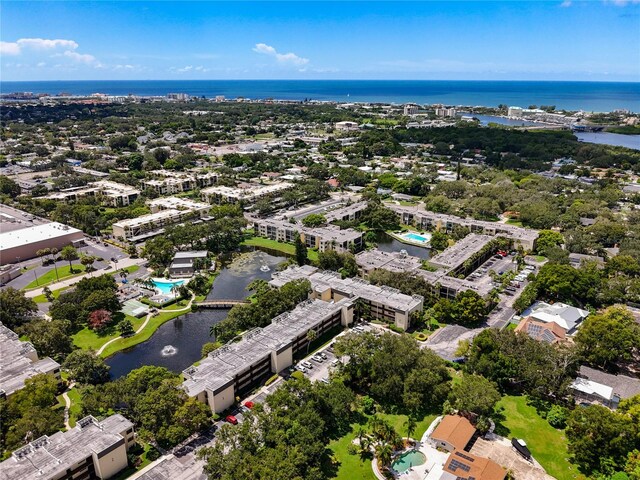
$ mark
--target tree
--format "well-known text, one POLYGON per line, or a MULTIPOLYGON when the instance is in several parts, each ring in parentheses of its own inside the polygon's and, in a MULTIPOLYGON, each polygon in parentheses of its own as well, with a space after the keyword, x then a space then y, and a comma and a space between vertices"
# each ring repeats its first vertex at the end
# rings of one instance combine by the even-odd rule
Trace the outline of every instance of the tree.
POLYGON ((448 237, 445 233, 438 231, 434 231, 431 235, 430 244, 431 248, 440 251, 445 250, 448 246, 448 237))
POLYGON ((294 240, 295 250, 295 256, 296 262, 300 265, 305 265, 307 262, 307 248, 305 244, 301 240, 300 236, 297 232, 294 240))
POLYGON ((52 303, 55 298, 51 290, 48 286, 45 286, 43 289, 43 293, 48 301, 52 303))
POLYGON ((70 272, 73 273, 73 267, 72 262, 78 259, 79 257, 77 249, 70 245, 63 247, 60 253, 60 257, 64 260, 68 261, 70 266, 70 272))
POLYGON ((69 321, 65 320, 52 320, 39 319, 30 322, 20 329, 28 336, 29 340, 36 349, 40 356, 48 356, 59 362, 63 360, 73 349, 73 343, 70 335, 71 325, 69 321))
POLYGON ((15 198, 19 196, 21 192, 21 188, 15 181, 8 177, 4 175, 0 175, 0 194, 5 195, 12 198, 15 198))
POLYGON ((26 298, 24 291, 15 290, 12 286, 4 289, 0 290, 0 322, 10 329, 14 330, 34 318, 35 314, 38 310, 37 304, 30 298, 26 298))
POLYGON ((84 265, 87 272, 89 272, 93 270, 93 265, 96 261, 96 257, 89 255, 82 255, 80 259, 82 265, 84 265))
POLYGON ((96 310, 106 310, 112 314, 118 312, 122 307, 122 306, 116 292, 110 289, 101 289, 90 292, 82 302, 82 307, 85 311, 92 312, 96 310))
POLYGON ((168 267, 172 260, 175 252, 175 248, 171 241, 170 241, 164 236, 156 236, 145 243, 143 254, 149 261, 150 266, 153 268, 164 268, 168 267))
POLYGON ((464 374, 459 382, 453 384, 450 396, 450 401, 455 408, 463 412, 474 413, 480 415, 489 415, 493 410, 496 403, 500 400, 501 396, 494 383, 479 375, 469 374, 464 374))
POLYGON ((466 290, 456 295, 455 310, 454 314, 459 324, 466 326, 474 326, 476 325, 485 319, 487 312, 485 301, 477 292, 470 290, 466 290))
POLYGON ((568 448, 577 463, 585 473, 601 473, 609 476, 615 471, 624 469, 628 454, 635 448, 639 447, 638 425, 633 423, 631 419, 599 405, 591 405, 586 407, 573 410, 567 422, 567 426, 565 431, 569 444, 568 448))
POLYGON ((319 227, 327 223, 326 217, 321 214, 310 214, 303 218, 302 222, 305 227, 309 227, 311 228, 315 227, 319 227))
POLYGON ((392 446, 386 443, 382 443, 375 446, 375 455, 379 462, 382 467, 384 468, 388 467, 391 463, 392 458, 393 454, 393 450, 392 446))
POLYGON ((117 328, 120 333, 121 336, 124 337, 130 336, 134 334, 135 333, 133 327, 133 326, 130 320, 125 318, 118 323, 117 328))
POLYGON ((308 330, 306 335, 307 345, 307 354, 308 354, 311 343, 317 338, 317 333, 315 330, 311 329, 309 330, 308 330))
POLYGON ((592 365, 602 368, 611 368, 618 362, 630 360, 640 348, 640 329, 633 316, 624 306, 612 306, 601 313, 589 316, 583 323, 576 334, 575 341, 579 349, 580 354, 584 360, 592 365))
POLYGON ((415 431, 417 427, 417 423, 416 420, 413 415, 409 415, 407 419, 404 423, 404 425, 407 431, 407 437, 410 438, 415 431))
POLYGON ((78 383, 82 383, 95 385, 109 381, 109 366, 105 364, 103 359, 97 356, 93 350, 76 350, 68 355, 62 366, 66 370, 69 372, 69 376, 78 383))
POLYGON ((536 241, 536 249, 539 255, 546 256, 548 248, 555 247, 562 245, 564 241, 564 238, 562 234, 556 231, 550 230, 540 230, 538 238, 536 241))

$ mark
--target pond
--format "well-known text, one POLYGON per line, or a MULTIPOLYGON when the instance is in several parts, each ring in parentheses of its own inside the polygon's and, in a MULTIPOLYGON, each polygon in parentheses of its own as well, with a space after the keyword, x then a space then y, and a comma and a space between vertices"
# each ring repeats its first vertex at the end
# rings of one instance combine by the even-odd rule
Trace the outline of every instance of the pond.
POLYGON ((403 243, 387 234, 386 232, 379 232, 376 239, 378 249, 385 252, 399 252, 404 249, 409 255, 418 257, 424 259, 428 259, 430 256, 430 252, 429 248, 410 244, 403 243))
POLYGON ((579 141, 605 145, 618 146, 640 150, 640 135, 628 135, 605 132, 573 132, 579 141))
MULTIPOLYGON (((158 328, 149 340, 112 356, 105 361, 111 368, 111 378, 118 378, 137 368, 147 365, 161 366, 178 373, 201 358, 200 353, 203 345, 213 339, 209 336, 210 326, 226 318, 228 310, 203 310, 181 316, 167 322, 158 328)), ((281 262, 285 261, 286 257, 276 256, 258 250, 242 254, 220 272, 207 299, 242 299, 250 294, 244 289, 255 279, 271 280, 271 274, 281 262), (267 272, 265 266, 270 267, 267 272)))

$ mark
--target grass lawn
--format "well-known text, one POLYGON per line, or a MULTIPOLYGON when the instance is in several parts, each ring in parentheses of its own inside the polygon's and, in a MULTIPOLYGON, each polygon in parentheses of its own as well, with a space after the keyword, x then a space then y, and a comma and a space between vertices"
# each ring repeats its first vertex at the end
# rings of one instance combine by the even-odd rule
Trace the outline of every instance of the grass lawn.
POLYGON ((73 272, 70 271, 69 265, 57 267, 58 277, 56 277, 56 269, 54 268, 39 277, 27 285, 24 289, 31 289, 45 286, 45 285, 67 278, 82 274, 85 270, 85 266, 80 264, 73 264, 73 272))
POLYGON ((86 327, 81 330, 72 336, 74 345, 84 350, 90 349, 97 350, 107 342, 120 335, 115 326, 118 322, 124 318, 130 320, 134 329, 135 330, 141 326, 144 321, 145 317, 138 318, 120 313, 114 320, 113 325, 108 331, 101 335, 98 334, 93 330, 86 327))
MULTIPOLYGON (((329 445, 329 449, 333 452, 334 459, 339 463, 336 476, 334 478, 338 480, 349 480, 353 479, 372 480, 376 478, 372 471, 371 458, 361 459, 359 455, 350 455, 347 450, 352 440, 356 437, 356 433, 360 425, 364 426, 366 422, 362 424, 353 424, 351 432, 336 440, 332 440, 329 445)), ((406 428, 404 425, 407 419, 407 415, 395 414, 386 414, 378 414, 378 416, 389 422, 400 435, 406 436, 406 428)), ((419 440, 437 415, 428 415, 418 422, 416 430, 412 435, 415 439, 419 440)))
MULTIPOLYGON (((47 303, 48 301, 45 295, 41 294, 37 296, 32 299, 37 303, 47 303)), ((70 288, 71 287, 63 287, 63 288, 55 290, 52 291, 52 296, 53 294, 54 299, 59 297, 59 295, 70 288)))
POLYGON ((111 344, 102 352, 101 356, 105 358, 119 351, 133 346, 143 342, 150 338, 160 325, 178 316, 188 313, 188 311, 166 311, 168 312, 163 312, 156 316, 151 318, 144 330, 140 333, 126 338, 120 338, 111 344))
POLYGON ((80 393, 77 388, 73 388, 67 393, 71 401, 71 405, 69 413, 69 423, 71 427, 74 427, 77 419, 81 418, 82 408, 82 398, 80 393))
MULTIPOLYGON (((284 243, 269 239, 260 237, 252 237, 245 239, 242 243, 242 245, 261 247, 282 252, 291 256, 295 255, 295 246, 292 244, 284 243)), ((308 249, 307 254, 308 259, 312 261, 318 261, 318 252, 308 249)))
POLYGON ((514 219, 510 219, 506 221, 506 224, 511 225, 517 226, 519 227, 523 227, 522 221, 514 219))
POLYGON ((539 415, 534 407, 527 404, 527 398, 523 396, 504 396, 496 406, 496 411, 505 418, 499 421, 495 432, 508 438, 516 437, 524 439, 534 457, 545 469, 551 475, 560 480, 584 479, 576 467, 568 462, 567 441, 563 431, 551 427, 546 420, 539 415))

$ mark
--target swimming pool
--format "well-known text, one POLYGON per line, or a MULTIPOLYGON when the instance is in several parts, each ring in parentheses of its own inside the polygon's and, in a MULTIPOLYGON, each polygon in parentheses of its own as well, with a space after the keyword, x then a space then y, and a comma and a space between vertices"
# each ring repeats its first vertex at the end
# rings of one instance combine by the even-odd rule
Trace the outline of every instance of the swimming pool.
POLYGON ((185 280, 169 280, 157 278, 153 278, 152 281, 157 290, 162 294, 167 295, 173 296, 171 290, 174 285, 177 287, 184 284, 185 280))
POLYGON ((409 232, 401 235, 404 239, 409 241, 418 243, 423 244, 429 243, 429 242, 431 238, 431 234, 420 234, 413 232, 409 232))
POLYGON ((416 450, 412 450, 401 455, 394 460, 391 466, 397 472, 401 473, 406 471, 410 468, 414 466, 423 465, 426 461, 426 456, 421 452, 416 450))

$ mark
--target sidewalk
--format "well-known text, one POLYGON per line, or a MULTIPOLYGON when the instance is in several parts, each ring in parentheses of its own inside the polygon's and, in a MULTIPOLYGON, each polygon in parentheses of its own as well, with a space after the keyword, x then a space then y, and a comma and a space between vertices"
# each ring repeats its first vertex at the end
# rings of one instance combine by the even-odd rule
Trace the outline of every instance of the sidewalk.
MULTIPOLYGON (((139 258, 133 259, 129 257, 118 262, 117 269, 101 270, 96 270, 89 273, 77 276, 48 285, 49 289, 52 291, 73 285, 82 279, 88 277, 99 276, 106 273, 111 274, 117 273, 120 269, 136 265, 140 266, 146 262, 147 260, 143 258, 139 258)), ((43 293, 43 288, 39 288, 25 292, 25 296, 29 298, 33 298, 43 293)))

